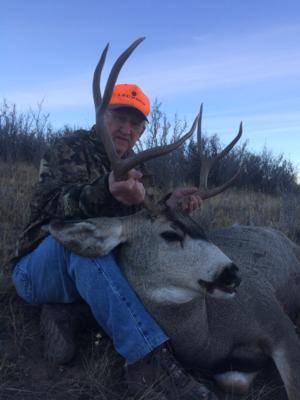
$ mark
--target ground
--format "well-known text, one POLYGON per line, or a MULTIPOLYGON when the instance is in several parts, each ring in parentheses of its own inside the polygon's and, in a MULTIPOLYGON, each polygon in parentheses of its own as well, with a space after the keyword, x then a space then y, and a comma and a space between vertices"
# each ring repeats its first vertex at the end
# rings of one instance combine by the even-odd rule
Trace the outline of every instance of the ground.
POLYGON ((104 337, 99 339, 99 332, 92 326, 88 326, 80 334, 78 338, 79 344, 78 356, 67 366, 50 366, 43 356, 43 341, 39 327, 40 307, 27 305, 15 295, 10 295, 2 299, 1 305, 0 362, 0 400, 86 400, 91 399, 95 400, 122 399, 126 398, 126 387, 121 383, 122 363, 120 357, 114 352, 108 339, 104 337))
MULTIPOLYGON (((0 306, 0 400, 122 400, 129 399, 122 373, 123 360, 114 351, 109 340, 100 330, 94 321, 88 317, 78 336, 78 354, 70 364, 63 366, 51 366, 43 356, 43 339, 40 332, 39 322, 41 307, 28 305, 12 291, 2 296, 0 306)), ((216 390, 221 400, 287 400, 281 380, 272 365, 260 375, 247 397, 236 397, 232 395, 225 396, 216 390)), ((147 400, 147 396, 142 396, 137 400, 147 400)))

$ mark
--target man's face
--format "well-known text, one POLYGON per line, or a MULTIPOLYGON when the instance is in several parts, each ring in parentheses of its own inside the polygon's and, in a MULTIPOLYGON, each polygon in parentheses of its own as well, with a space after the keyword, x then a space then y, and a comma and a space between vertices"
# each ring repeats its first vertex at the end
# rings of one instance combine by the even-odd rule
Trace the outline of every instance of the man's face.
POLYGON ((116 151, 119 156, 123 156, 126 152, 132 148, 136 142, 141 136, 145 129, 145 120, 139 112, 133 109, 129 108, 120 108, 112 110, 108 109, 105 114, 105 123, 109 133, 111 135, 116 151))

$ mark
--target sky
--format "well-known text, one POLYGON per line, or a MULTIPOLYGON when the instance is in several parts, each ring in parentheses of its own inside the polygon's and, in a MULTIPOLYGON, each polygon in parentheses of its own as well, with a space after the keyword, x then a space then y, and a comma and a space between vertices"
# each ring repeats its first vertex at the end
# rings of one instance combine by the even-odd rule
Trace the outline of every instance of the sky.
POLYGON ((43 111, 50 114, 49 120, 54 127, 59 128, 65 125, 88 128, 94 123, 95 116, 91 89, 92 75, 103 48, 109 42, 110 48, 102 79, 102 88, 115 59, 138 37, 145 36, 146 40, 137 48, 120 73, 118 82, 136 83, 149 95, 152 104, 156 97, 162 104, 162 108, 170 119, 176 114, 190 123, 198 111, 200 104, 204 103, 203 130, 207 135, 217 133, 222 143, 227 144, 238 131, 239 123, 243 121, 244 131, 243 136, 250 150, 260 153, 265 145, 276 155, 282 153, 300 169, 300 0, 254 0, 246 2, 241 0, 187 0, 183 1, 157 0, 148 1, 126 0, 121 1, 79 0, 25 1, 11 0, 1 2, 0 17, 0 98, 16 105, 19 112, 34 108, 42 102, 43 111))

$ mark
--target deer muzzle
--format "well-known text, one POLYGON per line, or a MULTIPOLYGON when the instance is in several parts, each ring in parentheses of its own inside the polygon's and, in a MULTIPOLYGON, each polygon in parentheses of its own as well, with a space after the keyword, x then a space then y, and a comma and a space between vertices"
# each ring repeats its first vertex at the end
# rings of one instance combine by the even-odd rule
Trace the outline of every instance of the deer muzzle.
POLYGON ((238 287, 241 282, 241 278, 238 274, 238 268, 235 264, 231 263, 230 265, 225 267, 215 278, 215 279, 209 282, 199 279, 198 282, 210 295, 217 297, 227 297, 228 294, 230 298, 235 294, 238 287))

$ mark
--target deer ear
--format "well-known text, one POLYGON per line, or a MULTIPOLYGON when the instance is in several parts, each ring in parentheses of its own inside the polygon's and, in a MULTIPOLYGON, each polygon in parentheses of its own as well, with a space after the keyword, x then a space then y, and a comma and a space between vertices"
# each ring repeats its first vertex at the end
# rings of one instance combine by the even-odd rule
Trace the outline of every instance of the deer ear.
POLYGON ((50 223, 45 229, 66 248, 82 256, 95 258, 93 257, 103 256, 107 254, 121 243, 125 242, 126 238, 124 232, 123 225, 120 219, 116 218, 95 218, 77 222, 70 222, 55 220, 50 223))

